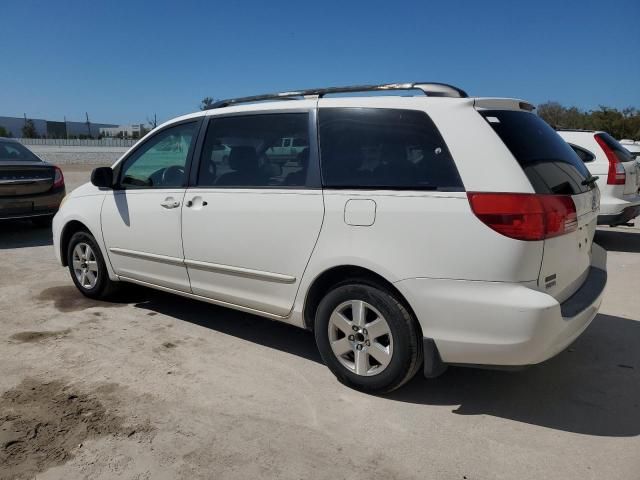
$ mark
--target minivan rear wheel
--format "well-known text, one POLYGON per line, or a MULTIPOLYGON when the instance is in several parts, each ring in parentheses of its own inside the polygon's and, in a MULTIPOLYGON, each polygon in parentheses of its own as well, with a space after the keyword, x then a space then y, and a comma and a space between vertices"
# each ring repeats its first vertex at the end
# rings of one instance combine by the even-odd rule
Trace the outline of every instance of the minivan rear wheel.
POLYGON ((326 365, 342 383, 358 390, 373 393, 385 393, 400 387, 414 376, 422 362, 422 354, 419 329, 413 316, 396 296, 382 288, 368 284, 355 282, 340 285, 332 290, 321 300, 316 313, 314 328, 316 341, 321 355, 326 365))
POLYGON ((104 259, 97 243, 92 235, 84 231, 80 231, 73 234, 67 247, 67 262, 71 277, 78 290, 84 295, 90 298, 97 299, 105 299, 114 293, 117 288, 117 283, 110 280, 104 259))

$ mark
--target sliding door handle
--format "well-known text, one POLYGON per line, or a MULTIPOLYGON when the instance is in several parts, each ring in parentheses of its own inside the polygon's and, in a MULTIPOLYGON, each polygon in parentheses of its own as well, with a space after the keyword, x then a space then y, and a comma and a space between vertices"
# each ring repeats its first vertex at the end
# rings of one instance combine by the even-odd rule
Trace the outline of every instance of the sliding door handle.
POLYGON ((186 207, 196 207, 197 210, 200 207, 209 205, 207 201, 202 200, 202 197, 198 196, 197 196, 192 199, 193 200, 188 200, 185 204, 186 207))

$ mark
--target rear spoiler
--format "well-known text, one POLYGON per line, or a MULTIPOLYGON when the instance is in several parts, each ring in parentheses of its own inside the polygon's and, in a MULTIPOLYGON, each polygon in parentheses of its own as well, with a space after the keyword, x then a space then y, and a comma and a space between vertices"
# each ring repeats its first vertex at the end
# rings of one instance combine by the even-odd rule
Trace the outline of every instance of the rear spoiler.
POLYGON ((519 99, 499 98, 474 98, 474 108, 479 109, 504 110, 522 110, 530 112, 534 110, 535 106, 528 102, 519 99))

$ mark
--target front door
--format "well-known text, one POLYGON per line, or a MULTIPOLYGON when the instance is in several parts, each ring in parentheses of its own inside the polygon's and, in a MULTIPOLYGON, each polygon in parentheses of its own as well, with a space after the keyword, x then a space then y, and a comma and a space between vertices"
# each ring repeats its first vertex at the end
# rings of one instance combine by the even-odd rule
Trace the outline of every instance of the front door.
POLYGON ((197 134, 199 121, 191 121, 166 128, 149 138, 116 168, 118 177, 116 188, 105 197, 101 218, 103 235, 109 259, 116 273, 123 277, 187 292, 191 291, 185 265, 181 237, 181 208, 185 193, 186 172, 197 134))

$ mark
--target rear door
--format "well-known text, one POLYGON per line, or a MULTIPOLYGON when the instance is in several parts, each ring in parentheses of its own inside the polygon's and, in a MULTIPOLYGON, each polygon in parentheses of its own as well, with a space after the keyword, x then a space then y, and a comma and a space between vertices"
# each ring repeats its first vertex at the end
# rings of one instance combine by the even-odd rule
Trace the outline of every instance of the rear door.
POLYGON ((584 163, 567 143, 547 124, 535 114, 523 111, 509 110, 484 110, 480 112, 509 149, 524 171, 537 194, 570 196, 575 204, 577 228, 573 231, 560 236, 549 238, 544 241, 544 251, 538 283, 539 289, 548 293, 561 302, 573 294, 582 284, 588 273, 591 262, 591 247, 596 227, 599 208, 599 191, 584 163))
POLYGON ((283 317, 291 310, 299 284, 319 234, 324 214, 322 191, 320 187, 315 132, 315 110, 264 112, 223 117, 215 116, 210 119, 200 157, 200 163, 194 183, 187 191, 183 208, 182 232, 185 260, 193 293, 227 304, 283 317), (302 138, 307 146, 299 155, 283 164, 275 146, 281 145, 282 138, 302 138), (221 163, 215 153, 217 145, 228 145, 230 149, 228 164, 221 163))

